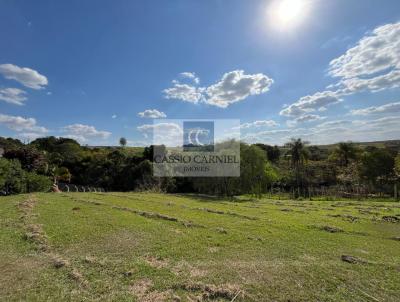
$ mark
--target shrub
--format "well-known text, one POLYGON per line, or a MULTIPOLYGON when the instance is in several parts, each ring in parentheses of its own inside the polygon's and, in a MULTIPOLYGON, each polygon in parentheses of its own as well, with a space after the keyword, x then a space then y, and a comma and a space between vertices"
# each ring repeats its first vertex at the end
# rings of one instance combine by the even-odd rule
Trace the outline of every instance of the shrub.
POLYGON ((26 191, 29 192, 37 192, 41 191, 44 192, 49 191, 50 187, 51 189, 52 182, 49 178, 45 176, 27 172, 26 174, 25 172, 26 187, 26 191))

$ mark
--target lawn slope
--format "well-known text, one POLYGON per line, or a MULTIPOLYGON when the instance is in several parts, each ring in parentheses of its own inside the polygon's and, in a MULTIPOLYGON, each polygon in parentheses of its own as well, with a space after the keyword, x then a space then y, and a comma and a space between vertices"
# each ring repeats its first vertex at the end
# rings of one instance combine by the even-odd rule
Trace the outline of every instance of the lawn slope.
POLYGON ((234 202, 201 196, 140 193, 37 193, 37 194, 0 197, 0 301, 54 301, 249 301, 400 301, 400 203, 349 201, 240 200, 234 202))

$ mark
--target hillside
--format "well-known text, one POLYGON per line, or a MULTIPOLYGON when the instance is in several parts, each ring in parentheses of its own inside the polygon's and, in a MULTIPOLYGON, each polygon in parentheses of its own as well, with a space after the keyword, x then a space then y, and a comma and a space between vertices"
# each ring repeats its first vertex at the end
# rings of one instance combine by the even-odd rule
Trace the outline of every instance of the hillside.
POLYGON ((7 301, 80 301, 84 300, 111 301, 399 301, 400 225, 400 205, 396 203, 364 201, 340 201, 244 200, 233 202, 192 195, 176 195, 141 193, 35 193, 37 194, 0 197, 0 285, 0 301, 7 301))

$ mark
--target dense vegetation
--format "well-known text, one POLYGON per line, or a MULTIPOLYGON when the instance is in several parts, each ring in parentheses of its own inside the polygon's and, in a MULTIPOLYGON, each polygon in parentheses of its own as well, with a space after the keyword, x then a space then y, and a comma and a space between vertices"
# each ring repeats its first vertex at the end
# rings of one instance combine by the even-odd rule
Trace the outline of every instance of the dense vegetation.
POLYGON ((400 160, 399 149, 400 145, 396 142, 377 145, 361 145, 348 142, 329 146, 310 146, 300 139, 294 139, 282 147, 259 144, 253 145, 241 144, 241 176, 237 178, 157 178, 152 175, 152 146, 143 149, 126 147, 126 140, 121 138, 119 147, 92 147, 82 146, 74 140, 67 138, 46 137, 37 139, 28 144, 23 144, 18 140, 7 138, 0 138, 0 147, 4 149, 3 158, 0 158, 0 190, 7 194, 49 190, 52 182, 70 183, 83 186, 101 187, 108 191, 130 191, 149 190, 171 192, 192 192, 230 196, 249 193, 259 195, 268 192, 287 192, 296 196, 310 196, 316 192, 325 194, 333 189, 344 194, 384 194, 393 195, 396 185, 400 177, 400 160))

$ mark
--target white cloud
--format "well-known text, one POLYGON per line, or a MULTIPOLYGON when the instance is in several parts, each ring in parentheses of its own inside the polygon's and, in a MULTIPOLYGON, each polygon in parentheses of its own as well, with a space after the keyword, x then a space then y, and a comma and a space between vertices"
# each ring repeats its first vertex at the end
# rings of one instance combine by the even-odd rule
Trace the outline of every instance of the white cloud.
POLYGON ((368 34, 364 37, 353 47, 346 51, 346 53, 330 62, 329 67, 329 75, 341 78, 338 84, 340 88, 339 93, 350 94, 366 90, 374 92, 382 90, 400 87, 400 22, 393 24, 388 24, 375 28, 372 33, 368 34))
POLYGON ((290 117, 294 117, 298 118, 309 113, 317 110, 322 111, 326 109, 326 106, 332 105, 341 102, 341 99, 337 96, 335 92, 329 91, 325 91, 323 92, 318 92, 313 95, 304 96, 294 103, 280 111, 280 115, 290 117))
POLYGON ((279 114, 289 117, 296 118, 317 110, 325 110, 327 105, 339 102, 341 97, 364 91, 376 92, 382 90, 396 88, 400 87, 400 23, 388 24, 375 28, 371 33, 367 34, 353 47, 349 49, 341 56, 332 60, 329 65, 328 71, 331 76, 340 78, 338 83, 328 86, 329 90, 335 88, 337 91, 328 91, 318 92, 311 96, 303 97, 298 101, 282 110, 279 114), (325 101, 326 105, 322 105, 325 101))
POLYGON ((142 112, 139 112, 138 115, 139 116, 143 118, 165 118, 167 117, 165 113, 157 110, 158 109, 148 109, 142 112))
POLYGON ((328 128, 342 126, 351 124, 353 122, 346 120, 339 120, 335 121, 328 121, 317 125, 316 127, 319 128, 328 128))
POLYGON ((344 79, 337 84, 342 88, 337 92, 344 94, 351 94, 367 90, 368 91, 377 92, 385 89, 389 89, 396 88, 400 87, 400 70, 393 70, 388 73, 371 78, 358 78, 344 79))
POLYGON ((327 117, 322 117, 318 115, 312 114, 306 114, 296 118, 293 120, 287 121, 287 125, 290 127, 292 127, 298 124, 307 122, 311 122, 325 119, 327 117))
POLYGON ((367 115, 374 114, 387 113, 391 113, 391 114, 400 112, 400 102, 397 102, 393 103, 389 103, 384 105, 378 106, 373 106, 361 109, 352 110, 351 113, 353 115, 367 115))
POLYGON ((170 122, 160 122, 162 123, 150 124, 145 124, 137 127, 138 131, 142 133, 146 139, 152 137, 154 145, 159 145, 163 144, 167 146, 173 146, 182 145, 183 137, 183 129, 178 124, 170 122))
POLYGON ((5 89, 0 89, 0 100, 2 100, 8 103, 14 104, 17 105, 24 105, 24 101, 28 98, 24 95, 26 95, 26 92, 20 89, 16 88, 3 88, 5 89))
POLYGON ((114 113, 111 117, 112 119, 116 119, 117 117, 116 113, 115 115, 114 113))
POLYGON ((321 123, 311 128, 302 128, 300 127, 291 129, 289 128, 248 133, 241 138, 248 143, 258 143, 277 144, 282 145, 288 141, 293 137, 298 137, 304 140, 309 141, 313 144, 330 144, 342 141, 348 141, 365 142, 398 139, 400 124, 400 120, 398 116, 390 116, 381 118, 369 120, 345 120, 329 121, 321 123))
POLYGON ((173 87, 172 88, 168 88, 162 91, 167 99, 176 99, 192 103, 197 103, 201 100, 202 96, 202 89, 197 87, 186 84, 182 84, 178 82, 175 82, 173 87))
MULTIPOLYGON (((176 99, 188 102, 195 103, 203 102, 215 106, 222 108, 225 108, 232 104, 243 100, 252 95, 258 95, 267 92, 272 84, 274 80, 261 73, 255 74, 245 74, 243 70, 235 70, 224 74, 220 81, 207 87, 198 87, 191 85, 181 83, 175 80, 173 82, 174 86, 163 91, 166 98, 169 99, 176 99)), ((181 74, 181 77, 184 73, 186 77, 191 78, 196 77, 194 73, 185 72, 181 74)))
POLYGON ((15 80, 27 87, 34 89, 41 89, 48 84, 47 78, 36 71, 32 69, 25 67, 21 67, 11 64, 0 64, 0 72, 6 79, 10 79, 15 80))
POLYGON ((200 83, 200 79, 198 78, 194 72, 183 72, 179 74, 182 78, 186 78, 191 80, 196 84, 198 85, 200 83))
POLYGON ((92 126, 80 124, 74 124, 63 127, 62 130, 67 133, 66 137, 72 138, 81 142, 85 142, 91 139, 101 139, 103 140, 108 138, 111 134, 111 132, 105 131, 101 131, 92 126))
POLYGON ((370 75, 393 68, 400 69, 400 23, 395 23, 393 24, 388 24, 375 28, 372 33, 367 35, 360 40, 357 45, 351 48, 343 55, 331 61, 330 64, 329 72, 332 76, 346 78, 351 78, 370 75))
POLYGON ((151 142, 144 140, 128 140, 127 143, 128 146, 137 147, 143 147, 151 145, 151 142))
POLYGON ((208 104, 223 108, 227 107, 233 103, 241 101, 252 95, 258 95, 267 92, 274 81, 264 74, 244 74, 244 70, 236 70, 224 74, 220 81, 206 88, 205 92, 207 96, 205 102, 208 104))
POLYGON ((8 128, 15 131, 19 132, 23 131, 39 133, 43 134, 48 132, 48 130, 44 127, 38 126, 36 120, 33 118, 25 118, 18 116, 13 116, 2 114, 0 114, 0 124, 4 125, 8 128))
POLYGON ((21 133, 18 133, 17 137, 21 139, 21 140, 25 140, 32 141, 38 138, 43 137, 43 134, 39 133, 31 132, 25 132, 21 133))
POLYGON ((264 127, 274 127, 279 126, 279 124, 273 120, 259 120, 257 121, 256 121, 248 123, 244 123, 240 125, 240 128, 243 129, 255 128, 264 127))

